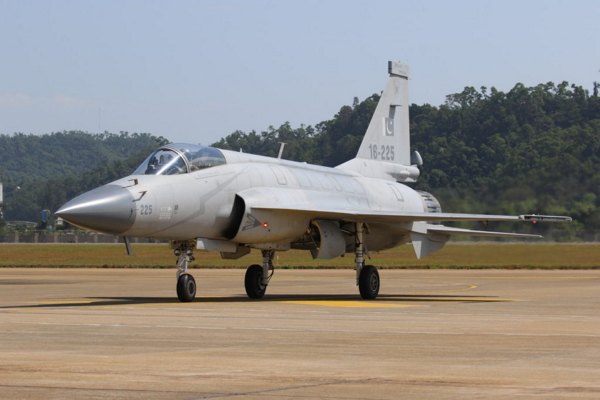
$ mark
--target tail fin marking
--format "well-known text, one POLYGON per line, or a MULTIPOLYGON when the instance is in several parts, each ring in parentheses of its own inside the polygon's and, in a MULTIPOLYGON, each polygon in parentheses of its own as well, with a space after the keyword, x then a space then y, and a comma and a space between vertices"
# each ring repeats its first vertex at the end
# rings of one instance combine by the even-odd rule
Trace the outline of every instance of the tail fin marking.
POLYGON ((408 104, 408 66, 399 62, 388 61, 388 67, 389 79, 386 87, 382 94, 359 149, 357 158, 385 161, 405 165, 410 165, 410 142, 408 104))
POLYGON ((410 151, 409 105, 408 100, 408 81, 409 71, 408 66, 399 62, 388 61, 389 80, 381 96, 362 141, 356 157, 336 167, 338 168, 353 171, 368 177, 393 180, 399 182, 415 182, 419 175, 418 165, 423 164, 415 156, 416 163, 412 163, 410 151))

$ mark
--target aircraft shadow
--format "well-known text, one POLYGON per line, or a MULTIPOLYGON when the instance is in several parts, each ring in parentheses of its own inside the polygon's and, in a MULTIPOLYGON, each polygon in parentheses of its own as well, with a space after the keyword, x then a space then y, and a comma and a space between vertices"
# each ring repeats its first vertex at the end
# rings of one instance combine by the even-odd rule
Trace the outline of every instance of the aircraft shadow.
MULTIPOLYGON (((98 297, 82 298, 85 302, 78 301, 59 303, 50 303, 4 306, 0 306, 0 309, 54 308, 115 306, 124 305, 165 304, 181 304, 176 297, 134 297, 130 296, 124 297, 98 297)), ((289 301, 316 302, 323 301, 350 302, 363 301, 359 295, 335 294, 276 294, 268 295, 259 300, 250 299, 244 295, 217 297, 197 297, 195 303, 199 304, 206 303, 237 303, 270 302, 284 302, 289 301)), ((367 301, 372 304, 379 302, 442 302, 473 303, 502 302, 511 301, 496 296, 450 295, 388 294, 380 294, 376 300, 367 301)))

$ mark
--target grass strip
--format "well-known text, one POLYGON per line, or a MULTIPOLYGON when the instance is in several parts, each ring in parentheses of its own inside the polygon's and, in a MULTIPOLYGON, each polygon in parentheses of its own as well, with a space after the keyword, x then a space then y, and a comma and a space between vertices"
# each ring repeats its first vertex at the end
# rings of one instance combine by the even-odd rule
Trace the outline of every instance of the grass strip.
MULTIPOLYGON (((372 259, 367 259, 367 264, 372 264, 381 269, 600 269, 600 243, 474 243, 449 243, 440 251, 422 260, 416 260, 410 244, 370 255, 372 259)), ((123 245, 113 244, 1 244, 0 249, 0 267, 9 268, 169 268, 175 268, 175 258, 167 244, 134 244, 134 255, 127 256, 123 245)), ((349 269, 354 267, 354 254, 330 260, 313 260, 308 252, 291 250, 286 252, 278 252, 274 261, 276 267, 282 269, 349 269)), ((253 250, 249 256, 236 260, 222 260, 218 252, 196 252, 196 260, 191 268, 246 268, 249 264, 260 263, 261 257, 259 251, 253 250)))

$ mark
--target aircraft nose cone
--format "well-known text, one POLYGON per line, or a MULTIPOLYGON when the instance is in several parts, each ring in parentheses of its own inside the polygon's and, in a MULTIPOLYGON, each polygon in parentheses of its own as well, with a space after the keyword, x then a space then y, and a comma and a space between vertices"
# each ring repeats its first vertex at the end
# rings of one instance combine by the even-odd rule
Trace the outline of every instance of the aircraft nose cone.
POLYGON ((115 234, 120 234, 130 229, 135 221, 136 210, 133 196, 128 190, 116 185, 106 185, 87 192, 69 201, 60 208, 56 213, 56 215, 73 224, 84 228, 106 233, 115 234))

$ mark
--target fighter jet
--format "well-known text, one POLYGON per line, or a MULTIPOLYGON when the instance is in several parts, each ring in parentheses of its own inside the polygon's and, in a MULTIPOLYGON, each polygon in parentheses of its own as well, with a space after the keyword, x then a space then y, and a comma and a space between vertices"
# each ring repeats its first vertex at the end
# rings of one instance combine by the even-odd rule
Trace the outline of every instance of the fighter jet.
POLYGON ((258 248, 262 253, 262 263, 247 267, 244 284, 248 296, 256 300, 264 296, 274 272, 273 260, 275 252, 296 249, 309 250, 313 258, 329 259, 353 252, 357 283, 362 299, 375 299, 379 293, 380 278, 376 267, 364 263, 367 254, 411 242, 418 259, 440 250, 452 235, 494 236, 520 238, 541 236, 526 234, 471 230, 441 225, 442 221, 571 221, 567 216, 462 214, 442 212, 440 203, 432 194, 414 189, 406 184, 417 181, 423 161, 419 153, 410 151, 408 87, 409 70, 407 65, 397 62, 388 62, 389 78, 355 158, 333 168, 192 144, 174 143, 163 146, 151 153, 131 175, 84 193, 63 205, 55 214, 78 227, 123 236, 127 246, 129 237, 148 237, 170 241, 176 260, 177 297, 183 302, 193 301, 196 295, 196 282, 188 270, 196 250, 218 251, 225 259, 237 259, 258 248))

